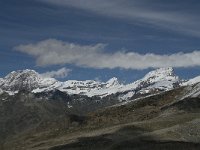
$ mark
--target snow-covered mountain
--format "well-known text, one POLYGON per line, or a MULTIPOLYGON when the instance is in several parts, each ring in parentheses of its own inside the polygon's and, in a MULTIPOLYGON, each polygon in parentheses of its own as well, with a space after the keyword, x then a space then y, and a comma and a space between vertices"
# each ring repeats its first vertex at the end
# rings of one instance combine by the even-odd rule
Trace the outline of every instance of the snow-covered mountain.
POLYGON ((16 92, 20 90, 24 90, 31 91, 37 88, 48 88, 48 87, 53 85, 59 82, 52 78, 44 78, 38 73, 33 70, 29 70, 28 69, 24 70, 14 71, 9 74, 4 78, 0 80, 0 88, 5 91, 14 92, 16 92))
POLYGON ((118 79, 114 77, 115 78, 112 78, 106 82, 100 82, 92 80, 80 81, 73 80, 69 80, 63 83, 62 84, 61 86, 57 88, 59 90, 65 92, 69 94, 81 94, 86 95, 90 97, 95 96, 103 96, 107 93, 104 91, 110 91, 115 88, 119 88, 119 87, 123 86, 123 85, 119 83, 118 79))
POLYGON ((197 81, 200 81, 200 77, 191 80, 184 83, 182 83, 178 76, 174 74, 173 68, 169 67, 170 68, 163 68, 157 69, 148 73, 141 79, 129 84, 124 85, 119 82, 117 78, 112 78, 106 82, 101 82, 92 80, 80 81, 74 80, 70 80, 63 82, 58 81, 53 78, 48 78, 44 77, 38 73, 33 70, 27 70, 14 71, 9 74, 5 77, 0 79, 0 92, 2 93, 3 91, 12 94, 16 93, 21 90, 26 90, 35 93, 45 92, 52 91, 56 89, 71 95, 75 94, 86 95, 90 97, 95 96, 103 97, 108 96, 113 94, 117 94, 120 99, 128 99, 132 97, 137 94, 145 94, 154 93, 160 91, 165 91, 170 90, 177 87, 182 86, 193 83, 197 81))
POLYGON ((160 68, 152 71, 145 75, 144 78, 143 78, 132 83, 124 86, 120 91, 121 92, 125 92, 128 94, 126 95, 128 96, 124 95, 125 97, 129 97, 135 94, 146 94, 155 92, 160 91, 167 91, 177 87, 180 86, 181 81, 178 76, 175 75, 174 72, 173 68, 169 67, 167 68, 160 68), (127 93, 127 91, 128 91, 130 92, 127 93))
POLYGON ((16 93, 21 90, 25 90, 30 91, 34 93, 38 93, 41 92, 54 90, 56 89, 65 92, 69 94, 81 94, 94 96, 88 93, 92 93, 92 91, 97 91, 103 89, 108 89, 121 86, 121 85, 117 79, 118 78, 113 78, 106 82, 100 82, 92 80, 80 81, 74 80, 70 80, 63 82, 57 81, 56 79, 52 78, 48 78, 44 77, 35 71, 27 69, 25 70, 14 71, 10 73, 5 77, 0 79, 0 89, 3 91, 10 93, 16 93))

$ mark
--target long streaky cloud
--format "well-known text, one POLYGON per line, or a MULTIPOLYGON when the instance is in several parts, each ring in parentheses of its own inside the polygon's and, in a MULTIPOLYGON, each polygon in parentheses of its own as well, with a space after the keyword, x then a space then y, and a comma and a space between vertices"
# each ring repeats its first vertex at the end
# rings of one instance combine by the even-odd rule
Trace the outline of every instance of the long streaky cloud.
MULTIPOLYGON (((153 3, 146 0, 37 0, 44 2, 49 3, 54 5, 71 7, 79 9, 84 10, 101 15, 111 17, 129 20, 133 23, 138 23, 148 25, 165 29, 169 29, 173 31, 176 31, 182 34, 186 34, 194 36, 200 37, 200 26, 199 15, 197 14, 192 14, 189 12, 181 10, 173 10, 173 11, 169 9, 169 5, 167 10, 166 6, 162 4, 162 5, 158 2, 158 5, 155 5, 157 2, 153 3)), ((176 5, 180 5, 177 2, 176 5)), ((174 2, 173 5, 171 4, 173 6, 174 6, 174 2)))
POLYGON ((112 53, 106 53, 106 45, 101 43, 94 45, 80 45, 72 43, 62 41, 54 39, 48 39, 34 44, 20 45, 13 48, 18 51, 29 55, 34 57, 38 66, 44 66, 66 64, 71 64, 82 67, 95 68, 101 69, 106 68, 112 69, 116 68, 131 69, 145 69, 150 68, 169 67, 187 67, 200 66, 200 51, 195 51, 188 53, 182 53, 182 52, 169 55, 159 55, 151 53, 144 54, 140 54, 135 52, 129 52, 119 51, 112 53))

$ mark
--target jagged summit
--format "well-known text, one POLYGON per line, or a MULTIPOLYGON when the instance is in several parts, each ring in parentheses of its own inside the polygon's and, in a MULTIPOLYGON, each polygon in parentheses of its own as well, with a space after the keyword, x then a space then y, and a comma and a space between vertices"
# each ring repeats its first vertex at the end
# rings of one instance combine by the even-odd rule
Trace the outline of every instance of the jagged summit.
POLYGON ((174 69, 171 67, 168 67, 164 68, 159 68, 149 72, 149 73, 146 74, 146 76, 151 76, 157 74, 171 75, 174 74, 174 69))
POLYGON ((166 68, 160 68, 152 71, 146 74, 143 79, 145 80, 146 78, 146 80, 149 79, 157 79, 155 80, 165 79, 167 77, 177 77, 174 72, 174 69, 172 67, 168 67, 166 68))
POLYGON ((157 86, 161 87, 170 88, 168 89, 172 88, 180 83, 180 80, 178 76, 176 76, 172 67, 168 67, 166 68, 160 68, 152 71, 147 74, 146 74, 142 80, 146 84, 150 84, 155 87, 157 86))
POLYGON ((30 76, 34 76, 41 77, 41 75, 37 72, 34 70, 29 69, 25 69, 23 70, 19 70, 10 72, 9 74, 4 77, 4 79, 6 79, 14 77, 17 77, 28 76, 26 77, 30 76))
POLYGON ((48 86, 51 84, 49 84, 50 80, 52 81, 50 82, 55 82, 55 79, 51 78, 53 79, 47 78, 43 78, 40 74, 33 70, 25 69, 27 70, 23 70, 13 71, 10 73, 4 78, 2 80, 0 83, 1 90, 2 89, 8 91, 14 91, 25 90, 32 91, 32 90, 44 85, 48 86), (49 81, 49 82, 45 82, 48 81, 49 81))
POLYGON ((4 79, 4 80, 8 79, 6 80, 11 80, 18 79, 23 77, 27 78, 25 77, 31 77, 31 76, 39 78, 40 76, 40 74, 33 70, 27 69, 23 70, 13 71, 7 75, 4 79))
POLYGON ((110 87, 115 86, 121 85, 120 84, 119 80, 115 77, 114 77, 110 79, 106 82, 106 87, 110 87))
POLYGON ((2 89, 13 91, 16 91, 20 89, 32 90, 37 87, 38 87, 38 82, 40 79, 41 78, 39 74, 33 70, 26 69, 26 70, 13 71, 10 73, 4 78, 3 79, 2 86, 1 84, 2 89))

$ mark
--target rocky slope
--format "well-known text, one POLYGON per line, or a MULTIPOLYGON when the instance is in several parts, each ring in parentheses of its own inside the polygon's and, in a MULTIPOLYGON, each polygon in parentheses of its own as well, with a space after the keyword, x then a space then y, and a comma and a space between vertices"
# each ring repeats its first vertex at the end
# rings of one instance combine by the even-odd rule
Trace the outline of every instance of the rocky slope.
MULTIPOLYGON (((199 95, 194 96, 193 92, 200 92, 199 83, 191 85, 177 88, 168 91, 164 91, 157 94, 130 100, 128 103, 123 103, 109 107, 105 105, 100 109, 98 108, 92 109, 100 103, 105 104, 109 97, 105 97, 98 102, 96 98, 93 99, 83 95, 69 95, 60 91, 49 92, 44 95, 44 93, 36 93, 21 91, 11 96, 5 93, 0 96, 0 149, 9 150, 16 150, 27 149, 31 150, 42 149, 62 150, 69 149, 140 149, 174 149, 178 150, 187 149, 200 149, 200 125, 200 102, 199 95), (89 113, 84 113, 74 114, 75 111, 86 105, 90 109, 89 113), (68 102, 74 101, 80 107, 68 108, 68 102), (82 100, 80 101, 77 99, 87 99, 86 103, 82 100), (92 103, 96 101, 98 103, 92 103), (89 103, 94 104, 88 105, 89 103)), ((82 109, 86 111, 86 106, 82 109)))

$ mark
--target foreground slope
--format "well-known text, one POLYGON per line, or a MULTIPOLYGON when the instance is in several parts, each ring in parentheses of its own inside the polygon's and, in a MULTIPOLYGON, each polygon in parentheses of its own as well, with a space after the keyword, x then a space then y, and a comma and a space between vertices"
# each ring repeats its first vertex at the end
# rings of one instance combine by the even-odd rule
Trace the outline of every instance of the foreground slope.
MULTIPOLYGON (((56 150, 83 149, 150 149, 200 149, 200 100, 198 92, 200 89, 198 83, 192 85, 178 88, 165 92, 143 98, 133 99, 128 102, 119 104, 96 111, 92 111, 84 116, 70 114, 69 112, 66 113, 64 105, 62 101, 45 101, 45 104, 38 99, 37 100, 28 98, 28 99, 21 93, 20 98, 23 109, 32 107, 34 108, 30 114, 25 117, 16 117, 20 114, 12 114, 13 108, 17 106, 8 105, 6 112, 0 112, 5 113, 11 110, 10 112, 15 119, 14 123, 21 122, 24 128, 14 127, 21 129, 4 136, 4 140, 1 144, 2 149, 16 150, 27 149, 31 150, 46 149, 56 150), (27 122, 31 120, 31 121, 32 127, 26 126, 27 122), (36 113, 39 117, 31 116, 36 113), (32 120, 34 118, 38 118, 33 121, 32 120), (35 104, 33 107, 33 100, 35 104), (193 93, 195 90, 195 96, 193 93), (36 121, 40 118, 40 121, 36 121), (58 112, 54 115, 52 114, 58 112)), ((6 107, 2 104, 0 105, 6 107)))
POLYGON ((190 80, 186 82, 182 82, 174 73, 172 68, 161 68, 148 73, 145 77, 132 83, 126 85, 120 84, 116 78, 113 78, 107 82, 103 83, 90 80, 86 81, 72 81, 60 82, 52 78, 45 78, 33 70, 26 70, 13 72, 0 80, 0 149, 5 150, 28 150, 49 149, 53 150, 78 149, 175 149, 199 149, 200 137, 200 82, 198 77, 190 80))

